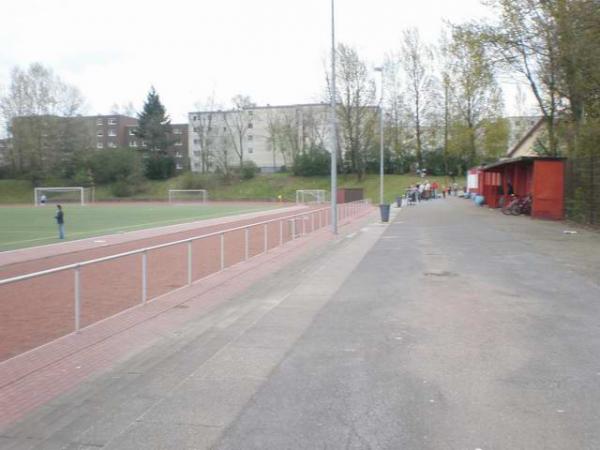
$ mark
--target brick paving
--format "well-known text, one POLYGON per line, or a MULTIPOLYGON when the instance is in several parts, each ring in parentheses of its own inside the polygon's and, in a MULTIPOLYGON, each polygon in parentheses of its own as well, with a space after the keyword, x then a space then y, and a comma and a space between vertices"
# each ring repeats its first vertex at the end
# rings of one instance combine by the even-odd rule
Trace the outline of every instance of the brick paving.
MULTIPOLYGON (((74 270, 70 270, 0 286, 0 324, 0 361, 6 359, 75 331, 74 306, 74 270)), ((293 207, 280 210, 202 221, 192 224, 148 230, 106 238, 112 244, 90 249, 93 242, 79 241, 42 249, 46 256, 0 267, 0 278, 7 278, 165 243, 268 220, 284 219, 294 214, 311 211, 315 208, 293 207)), ((142 297, 142 256, 138 254, 83 267, 80 271, 81 297, 81 326, 86 326, 139 304, 142 297)), ((153 298, 187 285, 187 244, 182 244, 149 252, 147 271, 148 278, 147 298, 153 298)), ((193 280, 200 279, 220 270, 220 236, 193 242, 193 280)), ((227 233, 225 240, 225 267, 238 263, 243 259, 244 233, 227 233)), ((263 226, 251 228, 249 234, 249 256, 255 256, 265 249, 263 226)), ((270 236, 279 237, 279 222, 269 225, 270 236)), ((33 258, 36 249, 18 253, 20 258, 33 258)), ((291 240, 291 231, 285 222, 283 241, 291 240)), ((266 245, 271 249, 279 241, 272 239, 266 245)))
MULTIPOLYGON (((0 363, 0 428, 12 423, 31 411, 72 388, 92 375, 103 371, 132 354, 150 346, 160 337, 185 323, 192 316, 210 310, 235 294, 241 292, 262 277, 280 268, 297 257, 303 252, 316 248, 333 238, 326 229, 321 229, 309 236, 288 242, 283 247, 273 248, 267 253, 209 276, 188 287, 182 288, 148 303, 125 311, 111 318, 103 320, 77 333, 72 333, 47 344, 24 353, 0 363)), ((346 216, 340 223, 349 231, 360 226, 362 221, 346 216)), ((374 209, 368 207, 356 217, 374 214, 374 209)))

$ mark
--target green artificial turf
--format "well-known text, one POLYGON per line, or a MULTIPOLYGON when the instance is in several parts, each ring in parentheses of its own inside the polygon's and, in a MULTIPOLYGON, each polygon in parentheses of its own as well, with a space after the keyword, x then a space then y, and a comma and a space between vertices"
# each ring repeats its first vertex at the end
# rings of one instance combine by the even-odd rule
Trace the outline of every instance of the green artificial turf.
MULTIPOLYGON (((271 209, 267 206, 249 205, 176 205, 138 204, 94 205, 86 206, 64 204, 63 208, 65 216, 66 240, 73 240, 115 233, 170 225, 224 216, 271 209)), ((56 208, 52 205, 38 207, 16 206, 8 206, 0 207, 0 251, 10 250, 59 242, 57 225, 54 219, 56 208)))

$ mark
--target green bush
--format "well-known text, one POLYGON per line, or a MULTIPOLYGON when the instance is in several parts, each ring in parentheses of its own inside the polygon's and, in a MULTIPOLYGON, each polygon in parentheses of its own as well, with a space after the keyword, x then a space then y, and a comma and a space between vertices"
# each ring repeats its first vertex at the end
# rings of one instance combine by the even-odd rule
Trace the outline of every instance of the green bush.
POLYGON ((242 168, 241 169, 241 178, 244 180, 249 180, 255 177, 258 172, 259 174, 260 170, 256 164, 252 161, 245 161, 242 168))
POLYGON ((329 174, 331 161, 330 154, 322 148, 315 148, 296 156, 293 168, 293 174, 296 176, 320 176, 329 174))
POLYGON ((162 180, 170 178, 174 176, 176 169, 175 157, 164 155, 150 155, 144 160, 145 170, 145 174, 148 179, 157 180, 162 180))
POLYGON ((95 152, 89 161, 90 174, 96 184, 104 184, 128 179, 139 184, 142 178, 142 166, 140 154, 135 151, 128 149, 110 149, 102 151, 95 152))

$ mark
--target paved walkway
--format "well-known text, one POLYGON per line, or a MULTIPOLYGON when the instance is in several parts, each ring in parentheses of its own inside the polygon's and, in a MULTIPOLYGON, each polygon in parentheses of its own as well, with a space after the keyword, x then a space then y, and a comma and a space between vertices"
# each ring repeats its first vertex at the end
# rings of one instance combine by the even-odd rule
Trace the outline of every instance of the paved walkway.
POLYGON ((600 449, 600 301, 600 235, 592 233, 564 234, 565 225, 507 216, 474 206, 464 199, 429 202, 402 210, 388 227, 373 222, 302 258, 228 300, 188 317, 186 322, 154 339, 153 345, 131 355, 117 366, 48 404, 0 434, 0 449, 203 449, 600 449))

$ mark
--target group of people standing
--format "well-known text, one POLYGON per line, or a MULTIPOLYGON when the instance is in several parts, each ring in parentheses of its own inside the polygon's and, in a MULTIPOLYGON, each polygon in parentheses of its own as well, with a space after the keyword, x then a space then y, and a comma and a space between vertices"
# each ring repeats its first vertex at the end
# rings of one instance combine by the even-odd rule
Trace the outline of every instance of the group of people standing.
POLYGON ((425 182, 411 185, 406 192, 410 202, 416 203, 425 200, 433 199, 441 197, 445 198, 452 195, 456 196, 458 192, 458 187, 457 183, 441 186, 435 180, 432 184, 426 179, 425 182))

